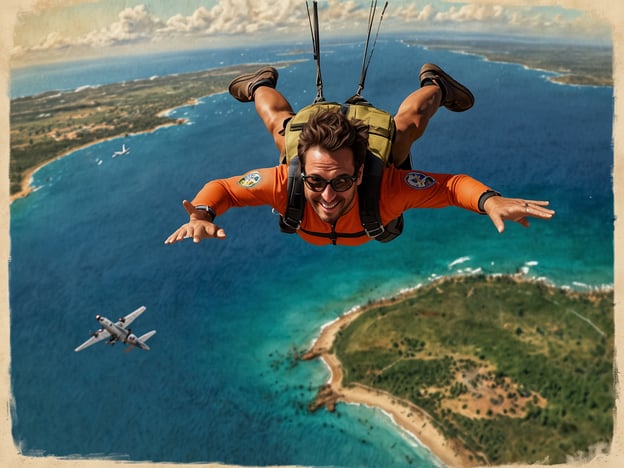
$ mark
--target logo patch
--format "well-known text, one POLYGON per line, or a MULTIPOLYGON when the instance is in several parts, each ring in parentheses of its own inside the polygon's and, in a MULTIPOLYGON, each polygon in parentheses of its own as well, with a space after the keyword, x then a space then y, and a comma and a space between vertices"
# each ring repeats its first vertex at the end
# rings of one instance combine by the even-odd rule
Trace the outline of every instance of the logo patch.
POLYGON ((417 172, 409 172, 405 177, 405 182, 411 187, 415 189, 425 189, 430 187, 434 185, 436 181, 433 177, 417 172))
POLYGON ((239 185, 246 188, 251 188, 258 184, 261 179, 261 174, 257 171, 253 171, 243 176, 238 182, 239 185))

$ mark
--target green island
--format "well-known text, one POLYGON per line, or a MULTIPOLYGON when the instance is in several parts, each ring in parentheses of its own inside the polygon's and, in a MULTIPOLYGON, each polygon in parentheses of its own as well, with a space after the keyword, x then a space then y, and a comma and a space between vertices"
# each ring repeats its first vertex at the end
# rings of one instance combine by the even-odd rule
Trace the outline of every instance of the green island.
MULTIPOLYGON (((10 122, 10 193, 12 198, 27 195, 30 176, 36 168, 79 148, 107 139, 129 134, 151 131, 161 126, 185 123, 183 119, 174 119, 167 115, 167 111, 185 105, 192 104, 195 100, 208 95, 225 92, 231 79, 239 74, 254 71, 258 68, 258 64, 247 64, 183 74, 166 76, 91 87, 87 86, 77 90, 63 92, 53 91, 31 96, 11 99, 10 122)), ((286 66, 284 62, 275 67, 286 66)))
POLYGON ((332 412, 337 401, 352 401, 379 406, 397 417, 397 423, 420 438, 417 430, 427 424, 432 425, 448 445, 439 444, 437 452, 442 455, 452 447, 461 466, 492 464, 533 463, 556 464, 578 457, 608 452, 614 429, 615 394, 614 381, 614 297, 612 289, 581 293, 514 276, 492 276, 476 275, 445 278, 392 298, 370 303, 325 328, 311 350, 302 359, 323 358, 332 370, 332 382, 321 387, 316 401, 310 404, 311 411, 325 405, 332 412), (421 414, 416 422, 401 424, 400 408, 421 414), (358 396, 356 391, 368 391, 370 398, 358 396))
POLYGON ((523 65, 530 69, 543 70, 557 74, 549 78, 553 82, 571 85, 613 86, 613 52, 612 47, 604 45, 594 45, 571 43, 534 42, 472 38, 459 41, 450 39, 445 41, 437 39, 425 39, 417 41, 403 41, 407 44, 435 49, 442 49, 483 56, 488 60, 493 62, 516 63, 523 65))

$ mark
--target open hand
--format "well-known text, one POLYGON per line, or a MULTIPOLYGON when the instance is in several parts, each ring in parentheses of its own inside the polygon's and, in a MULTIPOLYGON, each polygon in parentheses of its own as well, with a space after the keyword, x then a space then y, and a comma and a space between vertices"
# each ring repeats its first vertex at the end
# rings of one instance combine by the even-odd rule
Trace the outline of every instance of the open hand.
POLYGON ((529 227, 529 222, 527 218, 530 217, 541 219, 550 219, 555 214, 554 210, 546 208, 550 203, 547 201, 540 201, 520 199, 515 199, 498 196, 494 196, 486 200, 483 208, 489 216, 497 229, 501 234, 504 230, 504 221, 508 220, 516 222, 526 227, 529 227))
POLYGON ((225 239, 226 237, 224 230, 212 222, 209 214, 202 210, 198 210, 188 201, 184 199, 183 205, 190 218, 189 222, 181 226, 175 231, 165 240, 165 244, 172 244, 188 238, 192 238, 194 243, 199 243, 202 239, 211 238, 225 239))

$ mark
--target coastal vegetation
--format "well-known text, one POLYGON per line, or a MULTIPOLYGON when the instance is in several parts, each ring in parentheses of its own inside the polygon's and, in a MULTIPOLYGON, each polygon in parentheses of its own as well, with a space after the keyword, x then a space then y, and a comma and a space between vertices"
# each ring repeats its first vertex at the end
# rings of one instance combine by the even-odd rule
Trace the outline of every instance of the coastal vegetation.
POLYGON ((10 192, 12 196, 23 190, 24 179, 34 168, 74 150, 104 139, 153 130, 160 126, 184 123, 182 119, 176 119, 167 115, 166 111, 192 102, 201 97, 226 91, 229 83, 236 75, 256 70, 258 65, 248 64, 177 75, 173 75, 98 86, 87 86, 71 91, 52 91, 37 95, 11 99, 10 122, 10 145, 11 149, 10 170, 10 192))
POLYGON ((404 41, 408 44, 428 47, 432 49, 454 50, 482 56, 491 62, 518 63, 530 69, 545 70, 557 74, 549 79, 554 82, 571 85, 613 86, 613 51, 611 46, 574 43, 573 42, 559 43, 530 41, 520 39, 503 41, 475 37, 460 41, 454 40, 424 39, 417 41, 404 41))
POLYGON ((613 290, 581 293, 549 286, 540 282, 522 281, 510 276, 467 276, 447 279, 425 286, 406 296, 369 305, 363 313, 338 332, 330 351, 341 363, 343 388, 359 386, 389 394, 401 405, 417 405, 446 438, 462 446, 476 463, 502 464, 515 463, 558 463, 609 446, 614 428, 614 343, 613 290))

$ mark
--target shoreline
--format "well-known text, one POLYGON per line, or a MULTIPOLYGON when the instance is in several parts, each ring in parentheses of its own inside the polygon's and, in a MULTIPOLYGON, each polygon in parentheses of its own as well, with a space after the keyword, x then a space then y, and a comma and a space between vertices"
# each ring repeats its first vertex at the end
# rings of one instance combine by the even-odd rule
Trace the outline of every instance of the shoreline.
MULTIPOLYGON (((19 191, 9 196, 9 206, 16 200, 28 197, 36 188, 32 184, 33 177, 35 173, 44 167, 65 157, 75 152, 89 147, 95 145, 122 137, 121 134, 99 139, 71 149, 59 155, 57 155, 48 160, 44 161, 33 167, 26 170, 22 176, 21 187, 19 191)), ((128 135, 136 135, 152 133, 161 128, 177 125, 182 125, 188 122, 188 119, 177 119, 177 120, 154 127, 143 131, 130 134, 128 135)), ((199 100, 196 99, 177 107, 160 111, 157 115, 164 115, 179 108, 191 105, 199 100)))
POLYGON ((488 49, 488 45, 478 44, 465 44, 445 43, 441 44, 436 42, 419 44, 409 40, 402 40, 403 43, 409 45, 415 45, 426 50, 432 50, 439 49, 462 55, 466 55, 481 58, 484 62, 504 64, 513 64, 521 66, 527 70, 547 73, 553 75, 544 77, 548 82, 559 85, 566 86, 614 87, 613 78, 613 69, 610 76, 599 75, 597 80, 588 79, 586 70, 575 69, 573 64, 567 63, 565 69, 558 68, 555 64, 551 63, 547 64, 543 63, 537 64, 530 57, 522 56, 522 54, 511 52, 509 56, 504 57, 495 51, 488 49))
POLYGON ((309 407, 312 412, 324 405, 332 413, 336 403, 355 404, 376 408, 387 414, 398 427, 416 440, 447 466, 452 467, 475 467, 483 464, 477 462, 476 455, 460 446, 456 441, 448 440, 444 434, 435 427, 435 420, 421 408, 410 402, 401 399, 381 390, 374 389, 358 384, 348 387, 342 386, 343 372, 342 364, 330 350, 338 333, 367 311, 385 304, 403 301, 416 292, 420 288, 414 287, 398 293, 390 298, 382 298, 369 304, 356 306, 336 319, 322 326, 319 336, 314 340, 310 349, 300 358, 304 360, 321 359, 330 371, 329 381, 321 389, 316 402, 309 407))
MULTIPOLYGON (((449 467, 477 467, 489 463, 485 454, 473 452, 463 446, 461 439, 449 439, 436 426, 436 420, 427 412, 413 403, 395 396, 385 391, 365 386, 359 383, 350 384, 346 387, 342 385, 343 375, 343 366, 331 349, 338 334, 364 313, 383 306, 402 302, 414 296, 425 284, 421 284, 403 289, 388 297, 383 297, 368 303, 355 306, 339 317, 321 326, 320 333, 310 346, 308 351, 301 356, 302 361, 320 358, 330 371, 330 378, 320 389, 314 402, 309 405, 309 410, 314 411, 324 406, 333 413, 336 403, 363 405, 378 409, 389 416, 393 423, 433 454, 436 458, 449 467)), ((519 273, 504 275, 519 283, 532 283, 541 284, 548 288, 563 289, 568 294, 592 294, 592 290, 583 292, 561 287, 539 278, 527 277, 519 273)), ((440 277, 431 281, 428 285, 453 281, 466 275, 440 277)), ((604 291, 605 287, 597 288, 594 292, 604 291)), ((488 275, 489 279, 502 275, 488 275)))
MULTIPOLYGON (((122 137, 125 135, 135 135, 151 133, 161 128, 176 125, 188 123, 188 118, 173 118, 168 122, 162 123, 150 128, 143 129, 129 133, 125 131, 94 140, 90 142, 68 149, 60 154, 57 154, 44 161, 42 161, 35 166, 25 169, 20 175, 20 187, 19 191, 9 195, 9 205, 18 199, 25 198, 37 188, 31 185, 32 177, 39 169, 68 155, 74 152, 102 142, 122 137)), ((227 92, 227 87, 223 87, 213 86, 212 89, 204 91, 208 94, 194 95, 178 105, 159 110, 153 114, 157 117, 165 117, 169 118, 168 114, 175 110, 189 106, 193 106, 199 104, 201 100, 211 96, 227 92)), ((219 77, 225 76, 231 68, 249 67, 256 64, 252 63, 246 63, 225 67, 221 67, 200 72, 190 72, 189 74, 219 72, 219 77)), ((294 62, 289 62, 280 62, 273 65, 277 68, 282 68, 294 62)), ((166 78, 175 77, 179 75, 175 73, 163 77, 166 78)))

